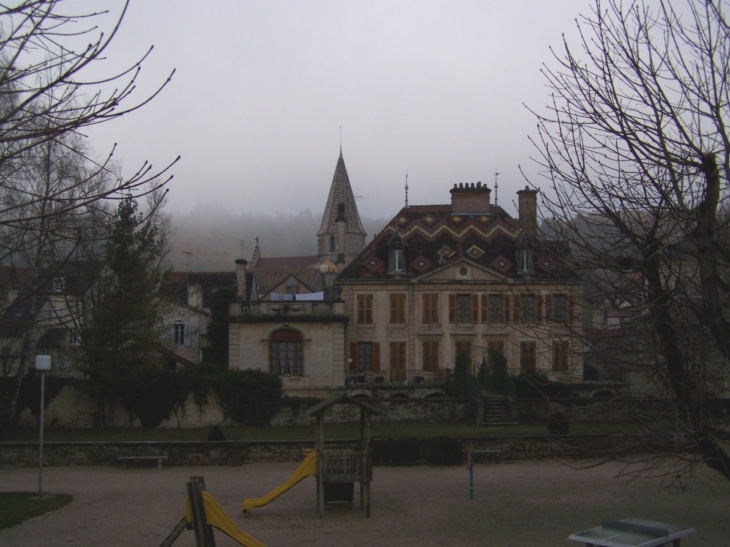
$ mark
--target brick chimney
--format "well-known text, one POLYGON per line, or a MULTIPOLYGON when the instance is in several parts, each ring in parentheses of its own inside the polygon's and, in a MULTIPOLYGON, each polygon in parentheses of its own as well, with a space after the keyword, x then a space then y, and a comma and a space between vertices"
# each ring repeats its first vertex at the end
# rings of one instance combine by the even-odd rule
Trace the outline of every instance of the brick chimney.
POLYGON ((477 183, 464 183, 454 184, 454 187, 450 190, 452 209, 452 214, 467 214, 488 213, 491 209, 490 199, 491 189, 479 182, 477 183))
POLYGON ((235 259, 236 267, 237 296, 245 300, 246 298, 246 265, 249 263, 244 259, 235 259))
POLYGON ((529 189, 526 185, 524 190, 518 191, 519 217, 519 223, 521 228, 529 235, 536 238, 537 236, 537 202, 536 198, 538 191, 529 189))

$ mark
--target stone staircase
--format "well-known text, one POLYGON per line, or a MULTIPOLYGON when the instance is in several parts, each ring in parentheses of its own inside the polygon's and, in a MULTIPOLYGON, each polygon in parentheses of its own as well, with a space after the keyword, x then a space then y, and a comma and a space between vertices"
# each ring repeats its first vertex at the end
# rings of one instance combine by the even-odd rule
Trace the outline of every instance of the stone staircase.
POLYGON ((513 418, 511 403, 508 398, 504 397, 482 397, 484 408, 483 420, 481 425, 486 426, 506 426, 519 425, 513 418))

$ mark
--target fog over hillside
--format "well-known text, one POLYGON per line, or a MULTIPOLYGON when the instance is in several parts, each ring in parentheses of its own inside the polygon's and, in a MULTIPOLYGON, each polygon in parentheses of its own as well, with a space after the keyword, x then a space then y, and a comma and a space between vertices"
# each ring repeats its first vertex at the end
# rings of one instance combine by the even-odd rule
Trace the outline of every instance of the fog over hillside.
MULTIPOLYGON (((217 204, 200 205, 188 213, 171 212, 173 233, 170 238, 170 251, 168 258, 175 270, 184 271, 186 267, 186 256, 183 251, 190 251, 189 262, 190 271, 231 271, 234 267, 234 260, 242 257, 241 240, 244 241, 243 258, 250 260, 258 236, 262 255, 266 257, 304 255, 315 255, 317 251, 316 235, 321 223, 322 213, 305 210, 294 214, 254 212, 232 213, 217 204)), ((381 230, 389 219, 362 218, 362 223, 368 235, 367 242, 371 242, 373 234, 381 230)))

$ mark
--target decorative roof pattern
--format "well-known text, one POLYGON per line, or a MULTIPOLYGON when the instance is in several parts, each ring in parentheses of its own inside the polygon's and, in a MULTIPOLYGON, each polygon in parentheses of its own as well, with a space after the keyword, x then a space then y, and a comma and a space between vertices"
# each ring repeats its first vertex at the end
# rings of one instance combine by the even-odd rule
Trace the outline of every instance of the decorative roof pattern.
POLYGON ((341 150, 340 154, 336 167, 320 229, 317 234, 318 237, 327 234, 337 234, 337 228, 338 204, 344 203, 345 207, 346 228, 346 232, 351 234, 366 235, 360 219, 341 150))
MULTIPOLYGON (((395 235, 395 223, 398 222, 397 235, 404 242, 406 273, 398 275, 400 280, 419 278, 463 260, 512 278, 521 279, 517 269, 518 262, 516 253, 522 233, 518 220, 511 217, 500 207, 493 205, 488 213, 475 215, 466 214, 452 215, 451 205, 427 205, 406 207, 398 213, 337 279, 341 282, 360 280, 391 280, 388 270, 389 252, 388 245, 395 235)), ((569 251, 564 244, 539 240, 533 248, 535 272, 530 278, 534 280, 576 280, 577 275, 562 265, 560 257, 569 251)))

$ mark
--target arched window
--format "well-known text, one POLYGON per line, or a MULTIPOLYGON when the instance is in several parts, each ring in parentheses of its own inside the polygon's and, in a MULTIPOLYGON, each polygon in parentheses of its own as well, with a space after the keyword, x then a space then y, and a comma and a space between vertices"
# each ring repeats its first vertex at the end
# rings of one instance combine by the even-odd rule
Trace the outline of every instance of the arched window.
POLYGON ((332 234, 329 239, 329 252, 336 252, 336 237, 332 234))
POLYGON ((302 336, 299 332, 289 329, 281 329, 274 332, 270 338, 270 372, 277 375, 296 376, 303 376, 303 349, 302 336))

